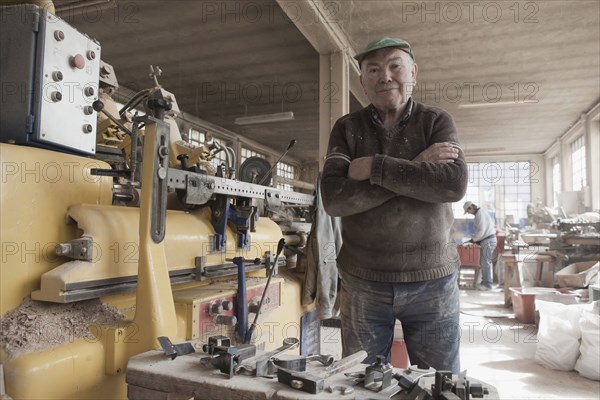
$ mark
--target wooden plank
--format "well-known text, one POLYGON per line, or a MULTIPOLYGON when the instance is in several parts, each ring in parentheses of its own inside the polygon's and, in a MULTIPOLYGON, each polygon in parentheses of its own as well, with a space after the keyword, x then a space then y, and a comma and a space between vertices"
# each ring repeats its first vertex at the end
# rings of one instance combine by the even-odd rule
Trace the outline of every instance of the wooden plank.
POLYGON ((151 351, 131 358, 127 366, 126 381, 128 385, 141 387, 164 393, 175 393, 186 396, 192 397, 198 400, 211 400, 215 399, 230 400, 265 400, 271 398, 277 389, 272 384, 271 380, 251 378, 244 376, 236 376, 231 379, 217 370, 206 367, 200 363, 200 358, 208 356, 204 354, 194 354, 178 357, 174 360, 166 357, 162 351, 151 351))
MULTIPOLYGON (((226 375, 202 365, 199 360, 207 354, 193 354, 177 357, 174 361, 167 358, 162 351, 151 351, 131 358, 127 367, 126 380, 128 387, 128 399, 133 400, 180 400, 192 397, 196 400, 261 400, 265 399, 278 400, 301 400, 320 399, 334 400, 342 398, 373 398, 374 393, 360 386, 354 386, 355 393, 343 397, 339 392, 332 393, 327 390, 331 385, 339 384, 352 385, 352 381, 342 373, 337 374, 325 380, 325 390, 317 395, 307 393, 293 389, 273 379, 260 378, 241 375, 229 379, 226 375)), ((362 364, 343 372, 365 372, 366 365, 362 364)), ((497 398, 497 392, 493 386, 485 384, 490 390, 491 398, 497 398)), ((319 366, 312 366, 316 371, 323 368, 319 366)))
POLYGON ((128 400, 168 400, 169 393, 161 392, 141 387, 132 385, 128 385, 127 390, 127 396, 128 400))

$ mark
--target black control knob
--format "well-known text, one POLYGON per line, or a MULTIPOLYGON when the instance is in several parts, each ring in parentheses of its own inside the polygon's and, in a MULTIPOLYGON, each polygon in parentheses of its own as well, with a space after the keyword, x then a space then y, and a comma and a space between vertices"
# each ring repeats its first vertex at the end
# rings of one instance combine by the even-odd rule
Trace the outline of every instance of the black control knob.
POLYGON ((177 156, 177 160, 179 160, 181 164, 181 166, 183 170, 187 170, 188 168, 188 162, 189 156, 186 154, 181 154, 177 156))
POLYGON ((259 305, 256 303, 250 303, 248 306, 248 311, 251 313, 257 313, 259 310, 259 305))
POLYGON ((217 315, 214 320, 214 323, 218 325, 234 326, 237 322, 237 318, 234 316, 217 315))
POLYGON ((98 112, 102 110, 104 108, 104 104, 102 101, 98 100, 97 100, 92 103, 92 105, 93 109, 98 112))
POLYGON ((214 315, 218 315, 222 313, 223 311, 223 307, 222 305, 217 303, 214 303, 210 305, 210 314, 214 315))
POLYGON ((227 310, 226 311, 234 309, 233 308, 233 302, 227 300, 223 300, 221 303, 223 310, 227 310))

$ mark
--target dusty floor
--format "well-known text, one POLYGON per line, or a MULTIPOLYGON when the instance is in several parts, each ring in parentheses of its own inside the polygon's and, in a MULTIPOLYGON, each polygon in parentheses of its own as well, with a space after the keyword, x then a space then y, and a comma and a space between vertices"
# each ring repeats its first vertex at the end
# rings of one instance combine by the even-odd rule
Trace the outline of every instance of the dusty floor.
MULTIPOLYGON (((495 386, 501 399, 523 400, 528 399, 600 399, 600 382, 583 378, 576 371, 568 372, 549 370, 534 362, 536 346, 536 326, 520 324, 514 317, 512 309, 504 307, 503 293, 499 290, 491 292, 483 292, 472 290, 461 290, 461 367, 467 370, 468 375, 495 386)), ((324 326, 321 334, 322 352, 331 352, 339 359, 341 352, 341 343, 339 337, 339 329, 324 326)))

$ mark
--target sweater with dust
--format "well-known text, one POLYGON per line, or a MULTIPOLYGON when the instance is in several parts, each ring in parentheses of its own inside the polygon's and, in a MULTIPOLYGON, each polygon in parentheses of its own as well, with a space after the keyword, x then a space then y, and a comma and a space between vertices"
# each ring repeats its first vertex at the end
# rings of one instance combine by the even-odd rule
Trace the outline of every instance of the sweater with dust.
POLYGON ((456 246, 452 239, 453 214, 451 204, 463 198, 467 184, 467 168, 462 150, 454 163, 412 162, 414 158, 431 145, 440 142, 459 142, 456 128, 450 115, 442 109, 418 103, 410 99, 403 115, 395 125, 386 130, 373 105, 340 118, 332 130, 322 177, 322 193, 325 210, 332 216, 342 216, 343 245, 337 259, 338 267, 350 274, 367 280, 387 282, 416 282, 448 276, 458 268, 459 262, 456 246), (346 178, 351 160, 366 156, 374 156, 369 180, 359 181, 346 178))

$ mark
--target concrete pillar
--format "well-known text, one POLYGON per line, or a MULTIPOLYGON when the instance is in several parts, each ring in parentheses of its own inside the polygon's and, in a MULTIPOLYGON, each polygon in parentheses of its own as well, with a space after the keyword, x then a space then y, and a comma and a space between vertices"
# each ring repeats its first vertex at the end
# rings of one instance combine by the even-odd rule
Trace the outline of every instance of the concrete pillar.
POLYGON ((587 188, 585 193, 586 199, 584 199, 586 208, 588 210, 596 210, 600 209, 600 152, 597 150, 600 149, 600 120, 593 120, 588 117, 586 124, 586 138, 585 142, 586 148, 586 152, 587 188))
POLYGON ((320 55, 319 113, 319 172, 323 169, 324 160, 326 155, 329 138, 332 127, 339 118, 349 113, 349 60, 345 52, 335 52, 330 54, 320 55))

